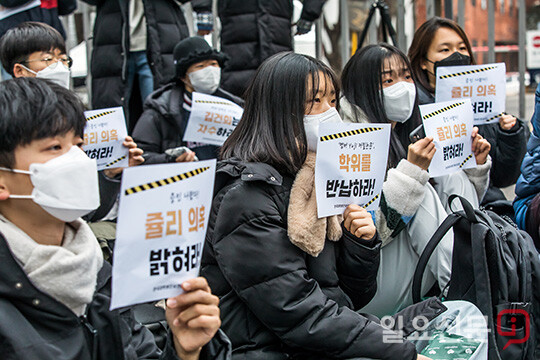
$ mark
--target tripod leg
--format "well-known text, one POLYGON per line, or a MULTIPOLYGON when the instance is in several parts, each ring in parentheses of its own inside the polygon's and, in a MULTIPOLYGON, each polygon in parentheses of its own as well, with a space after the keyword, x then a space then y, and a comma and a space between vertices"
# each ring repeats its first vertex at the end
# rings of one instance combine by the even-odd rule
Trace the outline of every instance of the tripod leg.
POLYGON ((369 30, 369 27, 375 11, 376 7, 371 7, 367 18, 361 35, 358 41, 357 50, 361 49, 366 37, 369 30))

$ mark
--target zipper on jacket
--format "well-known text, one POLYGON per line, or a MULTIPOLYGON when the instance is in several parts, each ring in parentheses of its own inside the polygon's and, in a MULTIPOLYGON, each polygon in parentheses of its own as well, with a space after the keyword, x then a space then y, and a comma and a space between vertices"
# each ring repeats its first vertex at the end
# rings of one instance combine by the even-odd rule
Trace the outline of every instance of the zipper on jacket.
POLYGON ((124 21, 122 27, 122 49, 123 53, 122 74, 122 81, 125 82, 127 77, 127 64, 128 60, 129 52, 126 48, 126 42, 125 44, 126 38, 126 32, 125 34, 126 28, 126 21, 124 21))
POLYGON ((91 335, 92 339, 92 346, 91 344, 92 352, 92 360, 97 360, 98 341, 97 334, 98 336, 98 332, 89 322, 86 314, 82 314, 79 318, 82 324, 84 325, 91 335))

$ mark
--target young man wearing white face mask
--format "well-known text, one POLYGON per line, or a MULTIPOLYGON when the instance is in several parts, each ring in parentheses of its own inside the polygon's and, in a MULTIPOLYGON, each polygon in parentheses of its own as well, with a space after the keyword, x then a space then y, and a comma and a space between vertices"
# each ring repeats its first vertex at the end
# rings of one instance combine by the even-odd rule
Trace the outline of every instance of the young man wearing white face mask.
POLYGON ((53 81, 66 88, 70 87, 72 59, 66 53, 66 49, 64 40, 61 34, 55 29, 47 24, 34 22, 25 22, 7 31, 5 35, 0 39, 0 58, 3 66, 8 72, 12 76, 16 78, 21 77, 34 77, 46 79, 53 81))
POLYGON ((170 329, 166 346, 162 352, 158 349, 150 332, 135 321, 130 310, 110 311, 110 265, 104 261, 100 248, 90 228, 80 217, 100 205, 95 161, 88 158, 80 148, 85 121, 82 105, 75 95, 55 85, 29 78, 8 80, 0 84, 0 111, 3 115, 0 121, 0 259, 0 311, 2 318, 0 325, 0 353, 14 359, 156 359, 215 359, 226 360, 227 340, 218 330, 220 325, 217 297, 213 296, 204 278, 191 279, 181 284, 186 293, 167 300, 166 316, 170 329))
MULTIPOLYGON (((68 89, 70 84, 70 70, 72 60, 66 54, 66 49, 64 40, 59 32, 47 24, 36 22, 25 22, 8 30, 0 40, 0 59, 4 67, 10 71, 14 78, 31 77, 46 79, 68 89)), ((106 169, 99 173, 99 180, 102 204, 99 209, 86 217, 88 221, 98 221, 105 217, 115 217, 114 212, 110 213, 120 188, 119 178, 123 168, 106 169)), ((124 146, 129 149, 129 166, 135 166, 143 163, 142 150, 137 147, 132 138, 128 136, 124 142, 124 146)))
POLYGON ((221 72, 226 60, 226 55, 211 48, 207 42, 201 37, 190 37, 179 42, 174 49, 174 58, 176 69, 175 78, 168 84, 152 93, 145 103, 145 109, 134 130, 133 136, 140 148, 144 150, 145 164, 176 162, 188 162, 197 159, 201 160, 217 158, 219 147, 200 143, 183 142, 183 137, 191 111, 192 92, 198 92, 228 99, 242 106, 242 100, 220 88, 221 72), (175 156, 173 149, 186 146, 187 151, 175 156))

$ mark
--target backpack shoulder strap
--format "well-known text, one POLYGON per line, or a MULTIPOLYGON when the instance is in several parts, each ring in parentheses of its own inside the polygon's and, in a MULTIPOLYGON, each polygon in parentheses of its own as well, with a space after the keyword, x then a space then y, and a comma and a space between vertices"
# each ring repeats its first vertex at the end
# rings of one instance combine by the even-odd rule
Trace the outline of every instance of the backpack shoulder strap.
POLYGON ((443 222, 431 238, 423 251, 418 261, 413 278, 412 293, 414 303, 417 303, 421 301, 421 287, 423 276, 429 260, 434 251, 442 239, 446 234, 460 219, 460 214, 451 214, 443 222))
POLYGON ((462 218, 466 218, 471 223, 478 222, 474 209, 470 203, 463 197, 453 194, 447 199, 450 207, 454 199, 458 198, 461 202, 464 211, 459 211, 449 215, 439 227, 430 240, 423 251, 420 257, 413 277, 412 294, 414 303, 417 303, 421 301, 421 289, 422 279, 429 260, 435 249, 448 231, 451 228, 462 218))

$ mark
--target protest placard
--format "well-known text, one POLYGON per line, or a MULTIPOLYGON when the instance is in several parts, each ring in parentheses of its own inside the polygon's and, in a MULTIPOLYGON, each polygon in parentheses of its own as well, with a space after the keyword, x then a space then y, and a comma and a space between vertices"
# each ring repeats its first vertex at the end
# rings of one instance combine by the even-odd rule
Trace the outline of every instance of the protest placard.
POLYGON ((369 210, 377 210, 380 200, 380 195, 386 172, 390 135, 391 124, 322 123, 319 128, 315 174, 315 182, 318 216, 320 218, 344 213, 346 207, 352 203, 358 204, 369 210))
POLYGON ((230 135, 240 120, 243 112, 242 108, 233 102, 223 98, 196 92, 192 93, 192 101, 191 112, 183 139, 185 141, 203 143, 212 145, 221 146, 230 135))
POLYGON ((420 110, 426 135, 427 136, 433 137, 436 150, 428 170, 431 177, 435 177, 453 173, 463 169, 473 168, 477 166, 476 161, 471 149, 472 145, 473 113, 469 98, 458 101, 453 101, 430 104, 420 106, 420 110))
POLYGON ((127 131, 124 114, 122 107, 115 107, 106 109, 86 111, 85 116, 87 121, 84 133, 84 138, 83 149, 90 158, 97 161, 98 170, 110 169, 121 167, 128 167, 129 163, 129 153, 127 148, 122 145, 127 135, 127 131))
POLYGON ((470 99, 474 115, 474 125, 480 125, 497 121, 504 114, 506 98, 506 68, 504 63, 498 63, 494 64, 444 67, 438 67, 436 77, 436 90, 435 94, 436 102, 453 101, 460 99, 470 99))
POLYGON ((196 162, 141 166, 125 169, 123 173, 113 264, 112 293, 111 309, 176 296, 182 293, 181 285, 183 281, 197 277, 211 206, 216 165, 216 159, 196 162))

